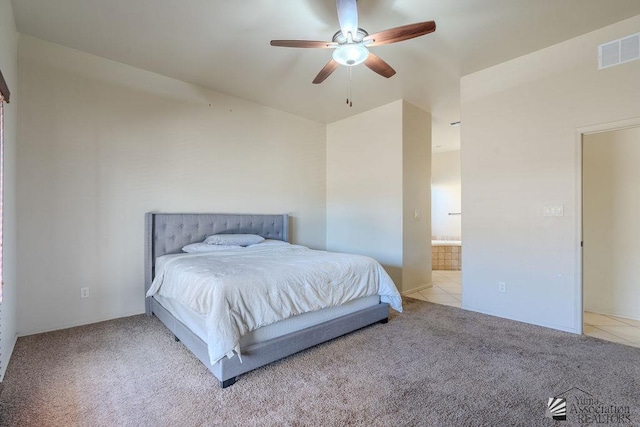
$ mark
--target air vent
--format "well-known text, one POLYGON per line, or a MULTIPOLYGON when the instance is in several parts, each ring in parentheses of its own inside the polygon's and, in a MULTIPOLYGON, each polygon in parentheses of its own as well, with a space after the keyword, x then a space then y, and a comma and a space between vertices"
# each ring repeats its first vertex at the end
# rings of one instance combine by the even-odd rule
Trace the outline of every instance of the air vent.
POLYGON ((598 50, 599 58, 599 69, 602 69, 640 59, 640 33, 636 34, 600 45, 598 50))

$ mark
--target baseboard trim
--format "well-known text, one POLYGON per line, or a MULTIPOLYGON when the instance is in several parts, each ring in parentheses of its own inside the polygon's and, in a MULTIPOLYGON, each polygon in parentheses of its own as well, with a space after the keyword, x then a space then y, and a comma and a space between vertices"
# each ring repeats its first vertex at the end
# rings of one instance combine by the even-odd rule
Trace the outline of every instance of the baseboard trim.
POLYGON ((143 311, 136 310, 134 311, 102 316, 91 319, 86 319, 79 322, 65 323, 53 327, 42 329, 35 329, 24 331, 18 331, 18 337, 25 337, 31 335, 50 332, 82 326, 103 322, 111 320, 143 314, 146 312, 143 311))
POLYGON ((433 287, 433 283, 429 283, 406 291, 401 292, 401 295, 405 295, 411 294, 417 292, 421 290, 428 289, 433 287))
POLYGON ((18 337, 18 334, 15 334, 10 344, 9 348, 5 350, 6 352, 6 359, 3 361, 6 362, 2 365, 2 369, 0 373, 0 396, 2 392, 2 382, 8 366, 10 362, 18 337))

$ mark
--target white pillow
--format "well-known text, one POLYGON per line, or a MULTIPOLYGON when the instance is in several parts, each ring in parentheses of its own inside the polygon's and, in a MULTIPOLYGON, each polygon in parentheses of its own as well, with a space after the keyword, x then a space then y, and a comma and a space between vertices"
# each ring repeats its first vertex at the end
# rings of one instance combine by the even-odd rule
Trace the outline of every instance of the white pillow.
POLYGON ((264 238, 258 235, 252 234, 217 234, 208 237, 204 242, 205 244, 212 245, 235 245, 246 246, 259 243, 265 240, 264 238))
POLYGON ((182 251, 188 253, 194 253, 209 252, 226 250, 233 249, 241 249, 242 247, 238 245, 210 245, 203 242, 198 242, 200 243, 195 243, 187 245, 182 248, 182 251))

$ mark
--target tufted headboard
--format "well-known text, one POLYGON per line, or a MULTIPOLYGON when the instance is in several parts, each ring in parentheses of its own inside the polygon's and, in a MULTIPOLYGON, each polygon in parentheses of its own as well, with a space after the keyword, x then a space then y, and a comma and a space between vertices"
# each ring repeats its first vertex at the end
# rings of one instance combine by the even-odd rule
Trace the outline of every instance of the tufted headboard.
MULTIPOLYGON (((232 234, 258 234, 265 238, 287 241, 289 240, 288 227, 288 215, 220 214, 181 214, 145 213, 145 295, 152 283, 156 258, 163 255, 180 253, 183 246, 188 244, 202 241, 211 235, 223 233, 232 234)), ((146 313, 151 315, 150 301, 146 298, 146 313)))

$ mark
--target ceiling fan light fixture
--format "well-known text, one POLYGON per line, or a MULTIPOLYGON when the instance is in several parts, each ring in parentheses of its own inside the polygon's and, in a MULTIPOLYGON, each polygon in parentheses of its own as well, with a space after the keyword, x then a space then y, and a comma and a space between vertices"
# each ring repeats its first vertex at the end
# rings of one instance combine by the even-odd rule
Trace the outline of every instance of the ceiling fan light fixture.
POLYGON ((308 40, 271 40, 271 45, 281 47, 335 49, 331 60, 322 68, 313 81, 314 85, 321 83, 341 65, 351 67, 363 63, 372 71, 385 78, 390 78, 397 72, 386 62, 367 49, 372 47, 400 42, 429 34, 435 31, 436 25, 434 21, 428 21, 405 25, 385 30, 369 35, 367 31, 358 27, 357 0, 336 0, 336 4, 340 29, 335 33, 331 42, 327 42, 308 40))
POLYGON ((346 45, 341 45, 336 48, 333 53, 333 59, 340 64, 346 66, 354 66, 362 63, 368 58, 369 54, 369 50, 364 46, 360 44, 344 44, 346 45))

